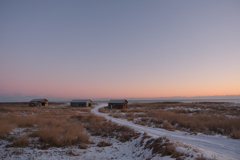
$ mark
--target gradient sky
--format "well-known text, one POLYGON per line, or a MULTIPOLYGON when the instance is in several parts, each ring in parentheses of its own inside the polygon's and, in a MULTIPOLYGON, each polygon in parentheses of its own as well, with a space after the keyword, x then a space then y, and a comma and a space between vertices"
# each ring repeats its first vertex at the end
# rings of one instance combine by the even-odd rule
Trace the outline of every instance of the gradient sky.
MULTIPOLYGON (((123 0, 119 1, 103 0, 64 0, 34 0, 0 0, 0 95, 5 98, 10 97, 22 100, 34 97, 43 98, 53 97, 64 98, 107 98, 153 97, 190 96, 227 95, 240 95, 240 0, 203 0, 199 1, 175 0, 158 1, 154 0, 123 0)), ((3 97, 0 101, 4 101, 3 97)))

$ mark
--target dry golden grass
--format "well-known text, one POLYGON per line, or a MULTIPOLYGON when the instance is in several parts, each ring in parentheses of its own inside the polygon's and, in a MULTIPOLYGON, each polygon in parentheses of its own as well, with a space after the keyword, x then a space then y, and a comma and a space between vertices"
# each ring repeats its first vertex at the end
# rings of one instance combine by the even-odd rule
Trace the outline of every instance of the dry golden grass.
POLYGON ((143 121, 136 121, 135 124, 138 124, 143 126, 147 126, 149 124, 143 121))
POLYGON ((89 143, 89 136, 86 136, 88 135, 84 133, 84 131, 83 127, 81 123, 77 123, 76 118, 74 121, 72 117, 79 115, 73 111, 77 111, 70 108, 68 109, 53 109, 47 113, 43 114, 38 117, 38 130, 33 134, 36 136, 40 138, 40 140, 43 144, 53 146, 60 147, 79 144, 82 143, 89 143))
POLYGON ((5 136, 15 128, 18 126, 16 124, 11 122, 7 116, 8 115, 4 115, 0 113, 0 138, 7 137, 5 136))
POLYGON ((120 118, 122 116, 120 114, 114 113, 115 114, 110 114, 110 116, 113 116, 115 118, 120 118))
MULTIPOLYGON (((200 103, 196 103, 163 102, 159 103, 138 103, 130 104, 128 108, 120 111, 126 113, 124 118, 130 121, 135 121, 135 123, 142 125, 146 125, 150 126, 153 122, 155 127, 160 127, 164 128, 168 130, 180 130, 189 131, 193 133, 201 132, 207 134, 217 133, 218 134, 230 136, 230 137, 240 139, 240 134, 239 136, 240 128, 240 112, 239 107, 232 107, 225 103, 206 103, 208 102, 200 103), (171 110, 168 109, 171 108, 171 110), (141 119, 141 121, 138 120, 141 119)), ((105 110, 105 112, 110 112, 109 110, 105 110)), ((113 111, 117 113, 119 111, 113 111)), ((113 116, 117 116, 113 114, 113 116)))
POLYGON ((91 108, 80 108, 79 110, 82 112, 91 112, 91 108))
POLYGON ((29 143, 28 138, 30 137, 27 135, 22 135, 24 136, 17 137, 13 139, 13 142, 12 147, 24 147, 28 145, 29 143))
POLYGON ((37 119, 37 117, 36 116, 32 116, 20 114, 17 112, 9 112, 5 114, 0 113, 1 117, 0 119, 0 123, 2 123, 1 127, 2 126, 9 125, 9 126, 22 127, 32 127, 35 123, 36 125, 37 119))
POLYGON ((78 148, 81 149, 87 149, 88 147, 88 145, 84 143, 82 143, 78 145, 78 148))
MULTIPOLYGON (((17 104, 13 106, 3 104, 6 106, 0 106, 0 137, 2 138, 7 137, 12 130, 17 127, 22 128, 28 128, 28 132, 27 130, 23 131, 32 137, 38 137, 39 139, 38 143, 40 148, 59 147, 63 147, 72 145, 76 145, 80 148, 87 148, 87 144, 90 143, 89 137, 84 131, 84 127, 92 135, 96 136, 111 137, 117 137, 120 141, 124 142, 136 137, 140 135, 133 130, 127 127, 118 125, 102 117, 93 115, 90 111, 90 109, 83 108, 59 107, 38 107, 18 106, 17 104)), ((12 140, 15 147, 26 146, 28 145, 28 136, 14 137, 8 136, 8 140, 12 140)), ((118 112, 115 109, 114 112, 118 112)))
MULTIPOLYGON (((226 106, 229 105, 230 105, 230 103, 226 103, 210 102, 193 103, 189 103, 171 102, 157 102, 153 103, 136 103, 130 104, 129 103, 128 108, 133 108, 149 110, 162 110, 170 108, 176 108, 175 110, 182 110, 177 108, 179 107, 185 108, 185 111, 182 112, 186 112, 186 109, 193 108, 201 108, 203 111, 204 113, 204 110, 208 109, 206 113, 209 113, 209 111, 213 113, 219 113, 238 116, 240 115, 240 110, 238 109, 240 106, 236 107, 226 106)), ((190 111, 188 110, 187 110, 188 112, 190 111)))
POLYGON ((132 118, 136 117, 135 116, 135 114, 133 113, 127 113, 126 112, 125 117, 132 118))
POLYGON ((34 126, 37 122, 37 117, 35 116, 22 116, 20 117, 16 117, 16 123, 18 127, 30 127, 34 126))
POLYGON ((147 110, 143 108, 134 108, 132 109, 127 110, 127 112, 135 112, 133 113, 140 112, 145 112, 147 110))
MULTIPOLYGON (((239 131, 240 127, 239 118, 229 118, 223 115, 208 115, 202 114, 190 115, 175 113, 171 111, 161 111, 157 112, 153 111, 151 111, 147 114, 154 119, 152 120, 156 123, 159 122, 164 124, 163 121, 166 120, 172 125, 178 124, 177 125, 176 129, 182 130, 183 129, 188 129, 193 132, 198 132, 207 133, 209 134, 213 132, 214 133, 222 134, 223 135, 227 135, 231 136, 233 131, 239 131)), ((164 127, 162 128, 169 129, 168 127, 164 127)))
MULTIPOLYGON (((150 149, 152 151, 152 155, 161 154, 163 156, 171 156, 171 158, 175 158, 180 160, 184 158, 182 158, 180 157, 184 155, 184 154, 177 151, 176 152, 176 148, 173 145, 168 139, 163 137, 160 137, 156 139, 149 139, 146 143, 144 147, 144 149, 150 149)), ((147 137, 143 137, 142 141, 145 141, 143 140, 147 137)), ((141 141, 140 143, 142 143, 141 141)))
MULTIPOLYGON (((13 107, 7 106, 9 107, 0 107, 0 116, 0 125, 1 123, 0 131, 0 135, 2 138, 7 136, 13 129, 17 127, 24 128, 28 127, 36 129, 33 131, 30 129, 28 130, 32 132, 31 136, 39 137, 40 142, 45 146, 55 146, 59 147, 87 143, 89 143, 89 137, 84 131, 82 124, 75 120, 69 117, 79 115, 76 111, 80 111, 79 110, 68 108, 59 108, 37 107, 13 107)), ((23 137, 13 138, 13 146, 17 147, 22 145, 23 146, 27 145, 27 136, 23 137)))
POLYGON ((105 108, 99 108, 98 111, 104 113, 105 113, 105 108))
POLYGON ((57 123, 51 121, 48 125, 41 125, 38 130, 38 131, 35 132, 34 135, 40 138, 40 142, 44 143, 43 144, 52 146, 61 147, 79 144, 82 143, 89 143, 89 138, 84 132, 82 125, 78 124, 80 125, 68 124, 70 123, 60 124, 59 122, 55 122, 57 123))
POLYGON ((170 123, 166 121, 162 124, 162 126, 163 128, 169 130, 173 129, 172 128, 172 127, 171 123, 170 123))
POLYGON ((233 130, 231 133, 231 137, 235 139, 240 139, 240 129, 238 130, 233 130))
POLYGON ((137 138, 139 135, 139 133, 137 133, 132 129, 131 129, 128 127, 119 125, 110 121, 108 121, 104 118, 99 116, 92 115, 90 116, 85 118, 81 118, 81 121, 85 124, 85 128, 90 132, 92 136, 112 137, 116 137, 118 139, 122 142, 124 142, 128 141, 133 138, 137 138))
POLYGON ((128 108, 144 109, 164 109, 170 107, 179 106, 183 104, 184 103, 175 102, 177 103, 173 102, 175 103, 161 102, 155 102, 153 103, 133 103, 128 105, 128 108))
POLYGON ((112 144, 104 141, 100 141, 97 145, 98 147, 102 147, 111 146, 112 144))
POLYGON ((11 102, 7 103, 0 103, 0 107, 2 108, 3 107, 28 107, 29 106, 29 102, 14 102, 10 103, 11 102))

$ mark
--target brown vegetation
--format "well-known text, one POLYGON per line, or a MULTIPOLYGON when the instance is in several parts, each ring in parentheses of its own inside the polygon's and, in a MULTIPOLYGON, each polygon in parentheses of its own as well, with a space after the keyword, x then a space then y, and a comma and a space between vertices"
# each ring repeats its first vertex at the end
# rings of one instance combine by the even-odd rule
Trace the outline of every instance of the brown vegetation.
POLYGON ((38 130, 34 133, 34 136, 39 137, 40 142, 41 142, 45 145, 55 146, 57 147, 61 147, 79 144, 84 143, 89 143, 89 139, 88 135, 85 134, 83 128, 81 124, 76 124, 76 125, 66 122, 66 121, 63 123, 56 121, 51 121, 44 123, 40 125, 38 130))
MULTIPOLYGON (((145 144, 144 149, 148 149, 152 151, 152 155, 161 154, 161 156, 170 156, 179 160, 182 160, 184 156, 184 154, 177 151, 176 150, 175 146, 169 141, 170 140, 164 137, 160 137, 156 139, 148 139, 145 144)), ((143 143, 144 140, 150 137, 144 136, 141 141, 140 143, 143 143)))
POLYGON ((16 128, 17 125, 14 123, 9 121, 9 120, 8 116, 3 114, 4 113, 0 113, 0 139, 2 136, 2 138, 4 137, 11 131, 15 128, 16 128))
POLYGON ((85 128, 90 132, 92 136, 113 137, 115 137, 121 141, 121 142, 125 142, 130 140, 132 138, 137 138, 139 135, 139 133, 137 133, 132 129, 131 129, 128 127, 119 125, 110 121, 109 121, 102 117, 93 115, 91 113, 91 115, 87 117, 81 118, 79 119, 85 124, 85 128))
POLYGON ((231 133, 231 137, 235 139, 240 139, 240 130, 233 130, 231 133))
POLYGON ((240 123, 238 123, 240 119, 238 118, 229 118, 223 115, 214 115, 198 114, 192 115, 176 113, 173 111, 159 111, 157 112, 151 111, 146 114, 150 117, 152 117, 152 121, 156 124, 160 123, 161 124, 163 124, 163 128, 167 129, 171 129, 173 127, 167 127, 171 125, 176 127, 175 128, 175 129, 182 130, 188 130, 192 132, 200 132, 209 134, 211 133, 215 133, 225 135, 230 135, 230 137, 233 133, 231 132, 240 131, 240 123), (168 122, 166 122, 162 123, 164 120, 168 122), (166 123, 168 123, 168 126, 166 126, 166 123))
POLYGON ((102 147, 111 146, 112 144, 104 141, 100 141, 97 145, 98 147, 102 147))
POLYGON ((15 147, 24 147, 28 145, 29 143, 28 138, 30 137, 28 135, 24 135, 19 137, 14 138, 12 146, 15 147))
POLYGON ((208 102, 200 103, 185 103, 173 102, 175 103, 167 102, 162 102, 160 103, 140 103, 130 104, 127 109, 119 111, 114 111, 105 109, 104 112, 110 113, 114 112, 113 116, 116 117, 126 118, 127 120, 132 121, 137 124, 144 125, 159 127, 169 130, 181 130, 190 132, 195 133, 199 132, 207 134, 218 134, 230 136, 230 137, 240 139, 240 111, 239 106, 232 106, 228 103, 206 103, 208 102), (125 116, 120 116, 121 113, 125 113, 125 116))
POLYGON ((105 113, 105 108, 99 108, 98 111, 104 113, 105 113))
MULTIPOLYGON (((8 134, 15 128, 30 128, 27 130, 31 133, 30 136, 39 138, 39 143, 43 146, 47 146, 51 147, 53 146, 60 147, 80 144, 89 143, 89 136, 85 133, 83 128, 82 123, 77 123, 77 121, 73 121, 69 116, 73 116, 79 114, 75 111, 79 111, 77 109, 65 108, 36 107, 13 107, 7 106, 9 107, 1 107, 0 111, 2 111, 0 118, 0 125, 1 123, 0 132, 0 136, 3 138, 7 138, 8 134)), ((13 140, 13 146, 16 147, 24 146, 28 145, 28 141, 27 136, 21 136, 16 135, 14 138, 9 137, 13 140)))
POLYGON ((172 127, 171 123, 170 123, 166 121, 162 124, 162 126, 163 128, 169 130, 173 129, 172 128, 172 127))
POLYGON ((115 137, 123 142, 128 141, 133 138, 136 138, 139 134, 133 130, 127 127, 119 125, 107 120, 102 117, 94 115, 90 113, 90 109, 80 108, 60 107, 33 107, 23 106, 16 103, 12 108, 9 104, 0 105, 0 138, 5 138, 14 143, 10 146, 16 147, 27 146, 33 142, 28 141, 28 137, 37 137, 38 144, 37 146, 43 149, 51 147, 62 147, 66 146, 75 145, 82 149, 86 148, 90 141, 88 134, 84 131, 84 127, 92 136, 115 137), (15 128, 27 128, 29 129, 24 129, 23 133, 17 134, 8 134, 15 128))

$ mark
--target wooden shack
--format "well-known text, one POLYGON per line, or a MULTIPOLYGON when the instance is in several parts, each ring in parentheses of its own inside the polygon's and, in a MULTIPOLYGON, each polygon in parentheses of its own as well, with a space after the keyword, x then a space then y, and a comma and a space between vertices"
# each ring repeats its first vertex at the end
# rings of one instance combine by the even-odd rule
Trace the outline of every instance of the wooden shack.
POLYGON ((125 99, 112 99, 114 100, 110 100, 108 103, 108 108, 113 109, 113 108, 116 109, 122 109, 127 108, 128 101, 125 99))
POLYGON ((91 107, 92 105, 92 101, 89 99, 79 99, 77 100, 73 100, 70 102, 70 106, 73 107, 91 107))
POLYGON ((34 99, 30 101, 29 106, 48 106, 48 100, 46 99, 34 99))

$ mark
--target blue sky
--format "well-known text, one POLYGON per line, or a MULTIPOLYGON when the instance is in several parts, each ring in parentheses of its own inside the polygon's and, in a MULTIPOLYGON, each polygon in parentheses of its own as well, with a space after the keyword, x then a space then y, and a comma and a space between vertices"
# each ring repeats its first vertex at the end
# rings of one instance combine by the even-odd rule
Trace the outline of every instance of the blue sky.
POLYGON ((239 72, 240 66, 239 60, 240 56, 240 2, 231 0, 227 1, 218 0, 204 1, 135 1, 76 1, 50 0, 32 1, 28 0, 18 1, 1 0, 0 5, 0 72, 2 76, 0 86, 0 95, 20 95, 41 97, 45 96, 63 98, 92 98, 153 97, 188 96, 229 95, 240 95, 240 76, 239 72))

